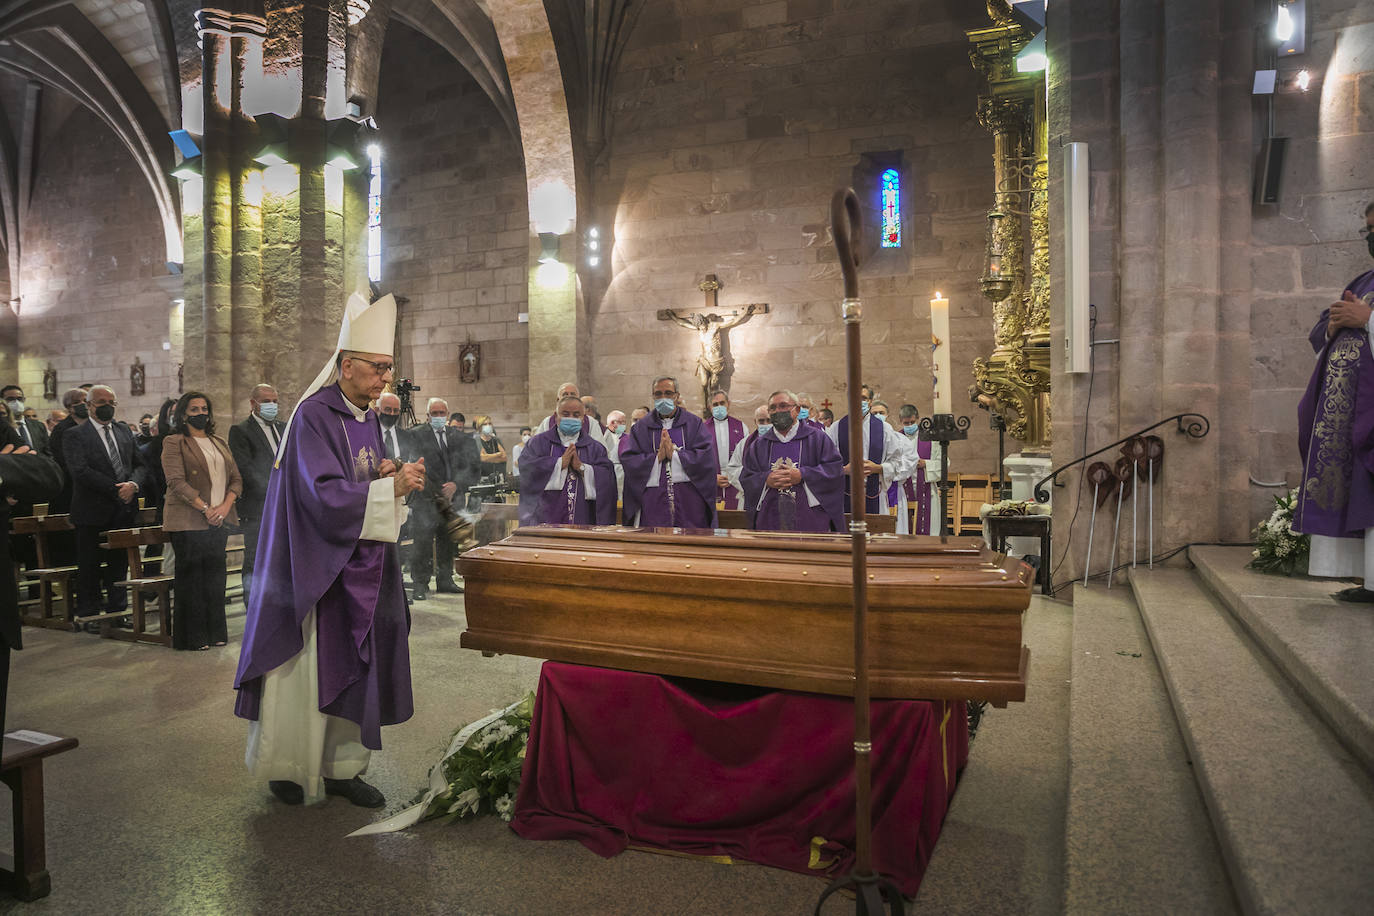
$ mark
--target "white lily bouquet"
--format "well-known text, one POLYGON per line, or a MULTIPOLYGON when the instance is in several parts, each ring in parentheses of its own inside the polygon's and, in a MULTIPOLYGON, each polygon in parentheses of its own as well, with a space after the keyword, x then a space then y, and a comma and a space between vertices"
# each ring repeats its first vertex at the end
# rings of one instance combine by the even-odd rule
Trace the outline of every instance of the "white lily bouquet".
POLYGON ((1295 531, 1292 526, 1294 512, 1299 492, 1295 489, 1285 495, 1275 497, 1276 507, 1269 518, 1260 522, 1253 531, 1255 545, 1249 567, 1260 571, 1291 576, 1306 572, 1310 547, 1310 537, 1295 531))

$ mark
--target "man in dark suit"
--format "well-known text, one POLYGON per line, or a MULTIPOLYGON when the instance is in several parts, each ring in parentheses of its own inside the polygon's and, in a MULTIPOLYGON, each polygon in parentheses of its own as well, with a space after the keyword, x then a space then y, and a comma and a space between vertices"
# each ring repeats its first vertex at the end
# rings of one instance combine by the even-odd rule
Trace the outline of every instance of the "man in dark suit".
POLYGON ((116 394, 108 386, 94 385, 87 394, 89 420, 63 436, 62 446, 73 488, 70 519, 76 531, 78 616, 100 614, 103 585, 105 612, 122 612, 127 605, 126 588, 114 585, 127 577, 127 557, 123 551, 101 549, 100 536, 107 530, 133 526, 137 514, 139 489, 147 483, 147 469, 128 426, 114 421, 116 394))
POLYGON ((246 608, 250 596, 258 538, 268 481, 285 427, 278 419, 278 394, 274 387, 265 383, 256 385, 250 395, 251 416, 229 429, 228 444, 243 481, 243 493, 237 503, 241 531, 244 539, 244 551, 242 563, 243 602, 246 608))
POLYGON ((435 503, 436 496, 458 507, 465 505, 467 488, 476 484, 480 477, 480 457, 476 441, 471 436, 447 426, 449 415, 448 405, 441 398, 430 398, 427 409, 429 423, 409 430, 411 452, 415 459, 424 458, 426 473, 425 490, 412 493, 409 504, 411 511, 410 523, 413 542, 410 566, 413 588, 412 599, 418 601, 427 599, 430 578, 434 573, 437 553, 438 591, 457 593, 461 591, 453 579, 454 547, 442 529, 440 512, 435 503))
MULTIPOLYGON (((62 475, 56 463, 46 454, 29 452, 6 445, 0 452, 0 558, 9 554, 10 509, 6 497, 13 497, 29 505, 51 498, 61 489, 62 475)), ((22 649, 21 625, 13 563, 0 563, 0 735, 4 732, 5 711, 10 651, 22 649)))
POLYGON ((0 400, 5 401, 9 409, 15 431, 26 446, 34 452, 49 453, 49 435, 44 423, 35 419, 29 419, 24 416, 26 408, 23 389, 17 385, 12 384, 0 389, 0 400))

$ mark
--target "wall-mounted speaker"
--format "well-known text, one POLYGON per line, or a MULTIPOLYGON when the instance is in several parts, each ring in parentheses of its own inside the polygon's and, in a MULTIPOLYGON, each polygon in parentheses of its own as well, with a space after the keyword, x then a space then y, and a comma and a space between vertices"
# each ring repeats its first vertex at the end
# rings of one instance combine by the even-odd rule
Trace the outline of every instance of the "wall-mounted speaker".
POLYGON ((1258 205, 1275 205, 1279 203, 1280 188, 1288 138, 1284 137, 1270 137, 1263 140, 1256 175, 1254 203, 1258 205))

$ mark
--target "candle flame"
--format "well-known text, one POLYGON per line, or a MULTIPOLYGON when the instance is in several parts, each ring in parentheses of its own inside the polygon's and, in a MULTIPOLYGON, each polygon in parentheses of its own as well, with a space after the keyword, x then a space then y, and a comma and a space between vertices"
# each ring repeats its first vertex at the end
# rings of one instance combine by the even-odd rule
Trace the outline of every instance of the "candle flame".
POLYGON ((943 298, 942 294, 938 291, 936 291, 935 296, 936 299, 939 299, 943 298))

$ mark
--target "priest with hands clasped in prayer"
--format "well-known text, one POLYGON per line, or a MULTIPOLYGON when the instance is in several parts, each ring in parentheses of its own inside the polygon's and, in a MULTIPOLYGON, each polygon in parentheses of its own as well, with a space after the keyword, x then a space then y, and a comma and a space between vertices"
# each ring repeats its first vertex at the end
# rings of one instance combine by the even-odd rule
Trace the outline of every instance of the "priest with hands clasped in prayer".
POLYGON ((822 430, 800 419, 797 397, 789 391, 775 391, 768 399, 770 428, 761 430, 744 449, 742 469, 739 476, 751 527, 756 530, 823 532, 844 530, 842 460, 838 450, 822 430))
POLYGON ((583 423, 585 406, 577 396, 567 395, 556 408, 557 424, 546 431, 532 437, 521 452, 519 466, 521 523, 525 525, 551 524, 614 525, 616 520, 616 480, 614 468, 605 447, 583 423))
POLYGON ((384 806, 383 794, 360 779, 380 742, 381 726, 405 722, 413 713, 408 645, 409 619, 396 543, 405 517, 404 497, 425 485, 424 461, 403 464, 386 457, 381 425, 368 405, 379 397, 393 371, 394 299, 388 295, 374 304, 355 294, 347 305, 336 350, 298 404, 285 433, 268 485, 256 560, 258 586, 251 592, 235 688, 239 691, 235 714, 250 720, 246 763, 254 776, 268 780, 271 793, 289 805, 337 794, 364 808, 384 806))
MULTIPOLYGON (((865 513, 870 514, 886 513, 888 509, 887 490, 891 483, 902 480, 912 474, 916 461, 916 450, 906 437, 886 423, 886 406, 881 407, 881 416, 869 413, 870 395, 866 388, 861 399, 862 421, 862 457, 865 479, 865 513)), ((849 490, 849 424, 853 418, 845 416, 824 431, 837 447, 844 461, 844 511, 851 511, 849 490)))
POLYGON ((650 527, 714 528, 718 470, 713 435, 700 418, 682 408, 676 379, 664 375, 653 382, 654 409, 634 424, 622 445, 620 457, 624 472, 623 520, 627 524, 650 527))

